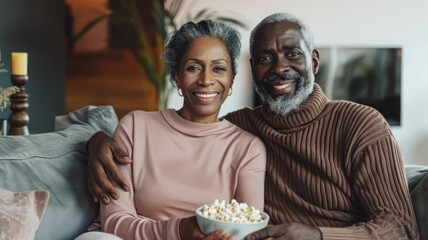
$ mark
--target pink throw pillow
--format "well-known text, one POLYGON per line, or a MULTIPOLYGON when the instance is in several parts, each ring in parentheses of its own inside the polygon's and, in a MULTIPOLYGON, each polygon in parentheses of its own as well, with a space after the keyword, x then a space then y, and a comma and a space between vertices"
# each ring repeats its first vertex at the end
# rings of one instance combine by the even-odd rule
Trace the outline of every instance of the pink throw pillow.
POLYGON ((47 205, 49 197, 49 192, 47 191, 12 192, 7 190, 0 189, 0 240, 7 239, 16 239, 22 240, 33 239, 35 238, 35 234, 41 221, 42 217, 47 205))

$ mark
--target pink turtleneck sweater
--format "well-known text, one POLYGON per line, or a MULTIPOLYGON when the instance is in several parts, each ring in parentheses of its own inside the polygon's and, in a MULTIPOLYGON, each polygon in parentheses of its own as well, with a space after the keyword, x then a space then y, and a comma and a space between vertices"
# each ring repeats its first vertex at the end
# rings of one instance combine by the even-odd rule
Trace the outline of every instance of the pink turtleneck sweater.
POLYGON ((125 116, 120 122, 114 135, 115 140, 119 142, 133 160, 133 164, 119 166, 120 170, 131 185, 131 191, 125 192, 116 186, 117 190, 120 194, 120 198, 107 205, 101 204, 101 220, 103 231, 115 234, 125 239, 179 239, 179 227, 180 219, 194 215, 196 208, 202 205, 211 203, 216 199, 230 201, 235 198, 239 202, 245 202, 259 209, 263 209, 264 199, 264 183, 266 159, 265 145, 258 138, 225 120, 210 124, 200 124, 191 122, 182 118, 172 109, 156 112, 134 111, 125 116))

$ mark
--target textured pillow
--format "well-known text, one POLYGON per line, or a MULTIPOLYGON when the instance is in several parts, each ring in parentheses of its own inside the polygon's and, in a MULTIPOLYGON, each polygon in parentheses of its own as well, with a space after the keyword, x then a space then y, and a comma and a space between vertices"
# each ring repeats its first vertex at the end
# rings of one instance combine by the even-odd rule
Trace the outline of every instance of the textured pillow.
POLYGON ((45 190, 50 192, 50 199, 43 218, 37 231, 35 239, 53 239, 57 240, 66 239, 73 239, 84 232, 86 228, 97 215, 98 207, 94 202, 87 188, 86 170, 87 156, 83 145, 91 135, 99 130, 103 130, 112 135, 117 124, 117 118, 112 107, 87 107, 68 114, 69 123, 64 130, 60 131, 26 136, 12 136, 0 137, 0 188, 15 191, 45 190))
POLYGON ((30 240, 34 239, 36 231, 42 218, 44 212, 49 198, 49 192, 45 191, 15 192, 0 189, 0 240, 30 240))

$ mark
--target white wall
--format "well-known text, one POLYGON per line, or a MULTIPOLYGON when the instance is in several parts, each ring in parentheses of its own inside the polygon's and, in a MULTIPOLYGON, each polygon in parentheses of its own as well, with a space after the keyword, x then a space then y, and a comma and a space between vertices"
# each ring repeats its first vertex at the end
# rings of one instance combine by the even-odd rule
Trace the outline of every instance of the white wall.
MULTIPOLYGON (((392 127, 393 132, 401 147, 405 164, 415 164, 428 165, 428 108, 425 104, 428 94, 428 78, 425 70, 428 65, 428 10, 428 0, 414 0, 410 1, 398 0, 361 0, 357 1, 341 0, 303 0, 299 1, 281 0, 264 1, 256 0, 217 0, 213 1, 205 0, 189 1, 195 4, 187 7, 188 11, 197 10, 208 7, 223 13, 233 11, 248 23, 251 29, 265 17, 275 12, 286 11, 294 14, 302 18, 311 26, 314 33, 316 45, 325 46, 337 45, 342 46, 386 47, 395 46, 402 47, 402 123, 400 127, 392 127)), ((238 73, 236 77, 232 96, 228 98, 222 108, 221 115, 226 113, 252 104, 252 79, 249 64, 249 31, 241 31, 242 39, 242 54, 238 73)), ((171 98, 170 106, 176 108, 182 105, 180 97, 175 93, 171 98)))

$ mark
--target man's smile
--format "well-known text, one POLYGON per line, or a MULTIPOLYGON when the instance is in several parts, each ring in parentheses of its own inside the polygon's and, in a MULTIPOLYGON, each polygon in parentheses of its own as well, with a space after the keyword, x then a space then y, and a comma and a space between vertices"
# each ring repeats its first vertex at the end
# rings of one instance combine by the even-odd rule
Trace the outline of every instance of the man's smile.
POLYGON ((295 86, 296 81, 292 80, 294 81, 289 81, 285 82, 281 81, 277 81, 270 83, 266 84, 271 92, 272 93, 276 95, 288 94, 292 92, 294 92, 295 86))

